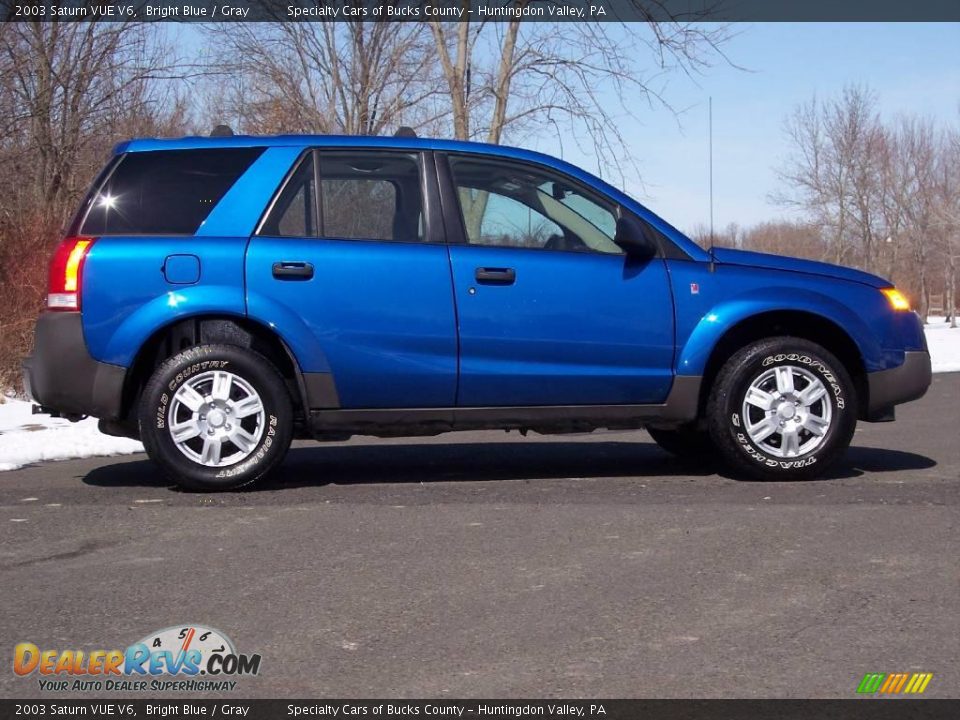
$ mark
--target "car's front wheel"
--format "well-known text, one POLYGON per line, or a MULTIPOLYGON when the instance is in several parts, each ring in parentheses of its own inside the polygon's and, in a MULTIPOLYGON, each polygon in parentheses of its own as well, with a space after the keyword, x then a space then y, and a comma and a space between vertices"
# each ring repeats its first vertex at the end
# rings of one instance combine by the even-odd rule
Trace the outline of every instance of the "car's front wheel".
POLYGON ((250 350, 230 345, 202 345, 187 349, 164 362, 154 373, 143 391, 140 407, 140 433, 148 455, 179 485, 196 490, 223 490, 237 488, 263 478, 283 459, 291 443, 293 418, 291 399, 282 377, 266 358, 250 350))
POLYGON ((735 471, 763 480, 805 479, 821 475, 842 456, 849 444, 855 428, 857 414, 855 390, 847 369, 825 348, 804 339, 784 336, 767 339, 747 346, 730 357, 721 370, 712 388, 707 409, 710 435, 721 455, 735 471))

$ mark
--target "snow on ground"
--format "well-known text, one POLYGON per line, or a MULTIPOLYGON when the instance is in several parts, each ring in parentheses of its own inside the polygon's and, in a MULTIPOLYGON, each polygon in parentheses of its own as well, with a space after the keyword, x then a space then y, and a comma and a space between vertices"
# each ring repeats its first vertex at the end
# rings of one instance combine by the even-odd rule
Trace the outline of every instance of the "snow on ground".
POLYGON ((130 439, 107 436, 98 431, 96 419, 89 418, 76 423, 43 415, 31 415, 31 403, 9 398, 0 398, 3 402, 0 406, 0 471, 16 469, 25 465, 44 461, 135 453, 144 451, 142 444, 130 439))
MULTIPOLYGON (((31 403, 9 398, 0 404, 0 471, 10 470, 30 464, 45 461, 136 453, 144 451, 142 444, 133 440, 102 435, 97 429, 97 420, 89 419, 76 423, 43 415, 31 415, 31 403)), ((934 372, 947 372, 960 371, 960 328, 952 328, 941 318, 931 318, 925 328, 934 372)))
POLYGON ((960 371, 960 328, 950 328, 948 323, 942 318, 930 317, 925 327, 925 332, 932 361, 933 372, 949 372, 960 371))

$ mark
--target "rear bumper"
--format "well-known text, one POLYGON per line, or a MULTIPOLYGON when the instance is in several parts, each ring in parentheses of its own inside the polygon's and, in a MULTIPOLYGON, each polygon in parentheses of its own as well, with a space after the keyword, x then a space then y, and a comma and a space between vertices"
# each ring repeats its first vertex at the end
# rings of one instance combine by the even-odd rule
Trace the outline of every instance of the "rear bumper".
POLYGON ((99 362, 90 357, 84 340, 81 316, 79 312, 47 312, 40 316, 35 328, 35 341, 33 354, 23 362, 24 389, 29 397, 45 408, 67 414, 89 415, 100 418, 113 419, 119 418, 122 406, 122 396, 127 368, 99 362))
POLYGON ((896 368, 868 374, 869 402, 865 419, 886 419, 895 405, 917 399, 923 396, 931 383, 932 376, 930 354, 925 351, 906 351, 904 363, 896 368))

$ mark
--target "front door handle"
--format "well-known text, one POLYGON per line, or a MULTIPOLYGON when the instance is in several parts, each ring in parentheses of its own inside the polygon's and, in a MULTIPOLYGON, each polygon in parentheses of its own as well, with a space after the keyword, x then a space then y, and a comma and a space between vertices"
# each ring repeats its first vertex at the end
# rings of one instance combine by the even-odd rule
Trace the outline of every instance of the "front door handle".
POLYGON ((314 274, 314 267, 311 263, 296 261, 273 262, 272 269, 273 277, 282 280, 308 280, 312 278, 314 274))
POLYGON ((475 274, 475 278, 478 282, 490 284, 494 284, 509 285, 514 283, 516 278, 516 271, 512 268, 482 268, 476 268, 475 274))

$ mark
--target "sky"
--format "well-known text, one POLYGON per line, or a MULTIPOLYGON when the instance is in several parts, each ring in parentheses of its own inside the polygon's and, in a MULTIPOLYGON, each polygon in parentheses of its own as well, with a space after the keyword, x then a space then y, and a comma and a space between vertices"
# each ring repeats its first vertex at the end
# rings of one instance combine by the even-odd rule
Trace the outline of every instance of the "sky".
MULTIPOLYGON (((606 172, 607 178, 679 228, 688 232, 709 222, 708 98, 713 97, 714 226, 719 230, 734 222, 744 226, 791 216, 788 211, 767 199, 782 186, 775 171, 792 149, 783 131, 784 118, 798 105, 813 98, 836 97, 847 84, 867 84, 877 95, 882 116, 891 119, 904 112, 933 118, 939 125, 960 125, 960 23, 738 23, 732 28, 737 35, 723 47, 734 67, 721 61, 697 76, 674 75, 665 92, 666 101, 682 111, 678 117, 666 109, 651 109, 640 99, 635 110, 636 120, 626 119, 620 127, 629 151, 637 160, 641 178, 621 178, 606 172)), ((559 156, 596 173, 597 161, 567 144, 562 148, 556 137, 546 133, 521 140, 522 146, 559 156)), ((181 40, 189 45, 197 41, 192 30, 182 25, 181 40)), ((623 32, 625 43, 636 30, 628 27, 623 32)))
MULTIPOLYGON (((642 111, 638 122, 627 122, 623 133, 639 163, 643 183, 627 181, 626 191, 676 226, 688 231, 709 221, 709 147, 708 98, 713 97, 714 226, 719 229, 732 222, 745 226, 790 215, 785 209, 768 201, 769 195, 782 187, 775 171, 792 149, 783 131, 784 118, 799 104, 811 99, 837 96, 848 83, 866 84, 877 93, 881 115, 890 119, 903 112, 932 117, 940 124, 960 125, 960 24, 828 24, 746 23, 735 26, 739 34, 724 47, 731 61, 745 70, 719 64, 692 80, 678 76, 667 89, 667 99, 676 107, 685 108, 678 121, 668 110, 642 111)), ((592 170, 588 158, 568 155, 567 159, 592 170)))

